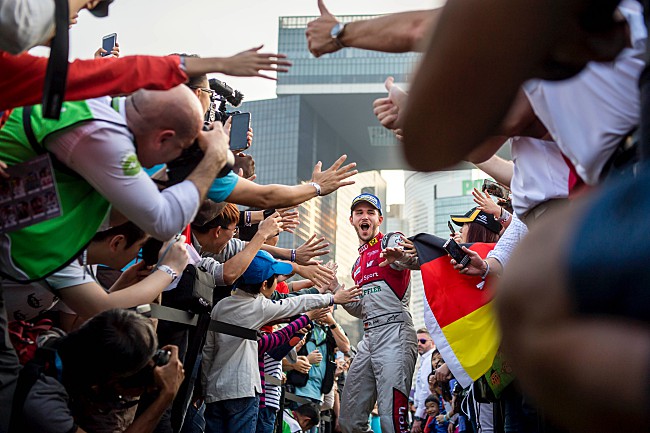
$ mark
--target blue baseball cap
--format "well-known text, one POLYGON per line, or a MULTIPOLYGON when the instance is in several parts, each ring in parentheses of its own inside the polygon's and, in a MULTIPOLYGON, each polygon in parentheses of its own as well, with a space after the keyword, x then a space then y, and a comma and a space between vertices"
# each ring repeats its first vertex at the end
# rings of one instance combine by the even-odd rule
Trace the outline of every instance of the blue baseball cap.
POLYGON ((356 205, 361 202, 365 202, 368 203, 379 211, 379 214, 382 215, 381 203, 378 197, 372 194, 368 193, 362 193, 353 199, 351 206, 351 211, 353 211, 356 205))
POLYGON ((267 251, 258 251, 251 263, 241 277, 240 277, 235 284, 235 288, 241 284, 258 284, 267 280, 274 275, 287 275, 293 273, 293 268, 291 264, 284 262, 280 262, 276 260, 267 251))

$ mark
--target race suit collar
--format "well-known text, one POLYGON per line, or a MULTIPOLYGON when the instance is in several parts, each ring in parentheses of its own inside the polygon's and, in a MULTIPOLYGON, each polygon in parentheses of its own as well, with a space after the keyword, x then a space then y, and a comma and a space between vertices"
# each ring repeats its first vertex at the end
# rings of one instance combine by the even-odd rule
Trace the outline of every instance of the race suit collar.
POLYGON ((369 248, 377 244, 383 237, 383 235, 380 231, 375 237, 365 244, 363 245, 358 248, 359 254, 361 254, 369 248))

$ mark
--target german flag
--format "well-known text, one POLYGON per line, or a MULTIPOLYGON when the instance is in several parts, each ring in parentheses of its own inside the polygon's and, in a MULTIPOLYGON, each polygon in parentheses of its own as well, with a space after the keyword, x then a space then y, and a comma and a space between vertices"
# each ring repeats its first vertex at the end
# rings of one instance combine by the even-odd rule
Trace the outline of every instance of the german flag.
MULTIPOLYGON (((481 289, 479 285, 482 281, 480 277, 463 275, 453 268, 450 262, 450 258, 442 247, 446 239, 427 234, 419 234, 411 238, 417 250, 424 287, 425 300, 424 309, 425 323, 439 351, 455 377, 464 388, 468 386, 489 370, 492 364, 500 343, 500 333, 498 329, 492 303, 493 290, 488 283, 481 289)), ((476 243, 462 245, 484 257, 494 248, 495 244, 476 243)))

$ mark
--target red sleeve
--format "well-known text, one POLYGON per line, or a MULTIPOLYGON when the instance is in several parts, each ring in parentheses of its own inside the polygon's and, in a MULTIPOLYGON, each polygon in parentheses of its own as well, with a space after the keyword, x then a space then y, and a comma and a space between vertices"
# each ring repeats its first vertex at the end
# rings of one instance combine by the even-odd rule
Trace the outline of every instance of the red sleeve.
MULTIPOLYGON (((187 75, 180 69, 180 56, 127 56, 119 58, 106 58, 87 60, 76 60, 69 65, 65 100, 81 100, 104 96, 111 96, 131 93, 141 88, 156 90, 166 90, 187 81, 187 75)), ((27 54, 13 56, 5 52, 0 52, 0 110, 41 103, 44 81, 48 59, 27 54)))

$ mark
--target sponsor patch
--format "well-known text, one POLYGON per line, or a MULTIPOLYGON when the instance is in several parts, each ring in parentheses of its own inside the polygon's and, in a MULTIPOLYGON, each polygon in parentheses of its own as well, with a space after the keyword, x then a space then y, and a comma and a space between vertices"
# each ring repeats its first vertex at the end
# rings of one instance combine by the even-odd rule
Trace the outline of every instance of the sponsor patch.
POLYGON ((137 158, 136 154, 131 153, 124 156, 121 162, 121 164, 124 175, 129 176, 134 176, 138 174, 141 170, 141 166, 137 158))
POLYGON ((381 292, 382 290, 380 286, 372 286, 362 290, 362 294, 361 297, 363 297, 370 294, 381 292))

